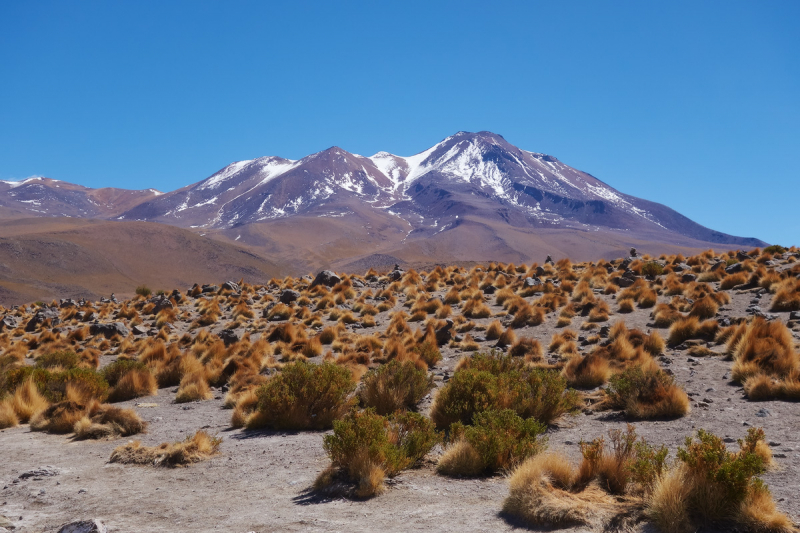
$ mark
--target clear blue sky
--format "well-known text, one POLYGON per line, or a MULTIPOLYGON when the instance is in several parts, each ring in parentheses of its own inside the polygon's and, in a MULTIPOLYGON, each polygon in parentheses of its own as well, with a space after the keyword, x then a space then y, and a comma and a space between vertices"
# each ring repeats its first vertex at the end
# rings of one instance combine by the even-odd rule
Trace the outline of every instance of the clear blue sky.
POLYGON ((417 153, 456 131, 493 130, 521 148, 549 153, 627 193, 663 203, 716 230, 787 244, 800 244, 800 1, 753 2, 695 1, 577 2, 350 2, 0 1, 0 180, 39 175, 86 185, 171 190, 203 179, 232 161, 270 155, 297 158, 335 145, 365 156, 384 149, 402 155, 417 153))

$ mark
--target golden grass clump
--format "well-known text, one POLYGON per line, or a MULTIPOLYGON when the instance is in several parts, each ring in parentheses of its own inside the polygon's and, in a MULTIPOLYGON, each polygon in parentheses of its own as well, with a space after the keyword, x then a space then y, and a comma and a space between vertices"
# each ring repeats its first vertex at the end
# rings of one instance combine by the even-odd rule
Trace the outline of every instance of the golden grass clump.
POLYGON ((27 423, 35 415, 48 408, 49 403, 40 392, 38 388, 32 379, 28 379, 16 389, 10 401, 11 406, 15 413, 20 423, 27 423))
POLYGON ((474 477, 480 475, 484 469, 484 462, 477 450, 468 441, 460 439, 446 447, 443 454, 439 459, 437 465, 437 472, 452 477, 474 477))
POLYGON ((7 398, 0 401, 0 429, 4 429, 15 426, 19 424, 19 420, 14 409, 10 398, 7 398))
POLYGON ((200 371, 187 374, 181 379, 178 391, 175 398, 175 403, 185 403, 195 401, 208 400, 213 396, 204 372, 200 371))
POLYGON ((635 302, 633 298, 625 298, 618 301, 618 312, 621 313, 626 313, 624 314, 630 313, 634 311, 634 306, 635 302))
POLYGON ((129 436, 144 432, 147 426, 146 422, 142 421, 135 411, 107 405, 100 405, 95 403, 89 409, 85 416, 76 422, 73 427, 73 431, 77 440, 92 439, 101 439, 119 436, 129 436))
POLYGON ((171 467, 183 466, 209 459, 218 454, 222 439, 210 435, 204 431, 200 430, 183 441, 171 443, 164 443, 155 447, 142 446, 140 441, 135 441, 114 449, 109 461, 114 463, 171 467))
POLYGON ((155 378, 152 372, 146 368, 132 368, 121 377, 114 387, 109 391, 108 401, 112 403, 124 401, 139 397, 157 395, 158 386, 155 378))

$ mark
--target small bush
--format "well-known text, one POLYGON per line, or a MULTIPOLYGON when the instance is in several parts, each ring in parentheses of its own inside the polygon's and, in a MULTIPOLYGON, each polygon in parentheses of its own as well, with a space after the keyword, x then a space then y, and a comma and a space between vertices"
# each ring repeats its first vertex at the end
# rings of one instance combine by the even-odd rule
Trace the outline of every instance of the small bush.
MULTIPOLYGON (((511 409, 485 411, 475 414, 473 425, 468 426, 458 423, 451 426, 451 442, 465 441, 476 451, 480 460, 482 473, 493 473, 512 468, 524 459, 541 451, 547 445, 541 437, 547 428, 533 418, 524 419, 511 409)), ((452 464, 446 460, 440 463, 438 470, 445 474, 452 473, 458 475, 463 471, 457 463, 452 464)))
POLYGON ((152 294, 152 290, 148 287, 145 285, 141 285, 137 287, 136 286, 135 293, 140 296, 147 297, 148 297, 152 294))
MULTIPOLYGON (((331 460, 332 467, 351 482, 356 484, 355 496, 366 499, 382 491, 383 475, 393 476, 420 460, 440 439, 429 420, 416 413, 398 413, 388 418, 377 414, 371 410, 364 411, 352 411, 342 419, 333 422, 333 434, 324 437, 323 445, 331 460)), ((326 489, 333 477, 330 472, 324 472, 322 478, 316 484, 318 489, 326 489)))
POLYGON ((445 386, 440 389, 431 409, 431 417, 439 428, 444 429, 456 422, 471 424, 475 414, 487 410, 513 409, 523 418, 534 418, 547 425, 562 415, 577 408, 579 401, 576 392, 566 388, 566 379, 554 370, 525 367, 525 362, 509 355, 493 354, 477 354, 466 360, 445 386))
POLYGON ((126 359, 118 359, 100 370, 100 372, 111 387, 116 386, 120 379, 130 370, 143 370, 148 367, 142 362, 136 360, 126 359))
POLYGON ((388 363, 370 371, 363 379, 363 387, 360 392, 360 399, 364 405, 374 408, 379 415, 387 415, 401 409, 414 409, 419 402, 434 386, 433 377, 428 375, 424 370, 417 368, 413 361, 403 361, 393 360, 388 363))
POLYGON ((649 277, 655 277, 659 276, 663 274, 664 268, 660 263, 654 261, 645 263, 641 268, 641 275, 649 277))
POLYGON ((77 368, 80 362, 80 357, 72 351, 56 351, 37 357, 35 361, 36 366, 40 368, 51 369, 65 370, 77 368))
POLYGON ((277 429, 329 429, 334 421, 348 411, 355 401, 351 396, 356 386, 349 369, 332 363, 312 364, 301 360, 285 365, 282 371, 257 390, 258 406, 257 410, 248 420, 246 426, 250 429, 261 427, 271 427, 277 429))
POLYGON ((606 393, 612 408, 621 409, 630 417, 638 419, 665 418, 675 418, 683 416, 689 412, 689 403, 688 396, 675 382, 673 377, 659 369, 652 369, 644 370, 639 366, 635 366, 611 377, 606 393))
POLYGON ((7 374, 5 386, 9 392, 14 390, 25 381, 30 380, 36 385, 41 395, 50 402, 59 402, 65 400, 67 383, 81 389, 90 396, 102 402, 107 397, 109 386, 101 374, 93 370, 77 368, 56 372, 51 372, 43 368, 25 366, 11 369, 7 374))

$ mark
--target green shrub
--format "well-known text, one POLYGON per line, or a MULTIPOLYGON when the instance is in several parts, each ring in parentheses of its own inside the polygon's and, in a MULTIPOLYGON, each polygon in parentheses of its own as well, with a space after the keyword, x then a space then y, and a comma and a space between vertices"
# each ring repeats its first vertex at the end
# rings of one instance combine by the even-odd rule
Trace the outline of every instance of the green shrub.
POLYGON ((145 297, 149 297, 152 293, 151 289, 145 285, 140 285, 135 289, 135 293, 138 295, 145 297))
MULTIPOLYGON (((693 474, 706 480, 711 486, 711 490, 720 495, 721 499, 732 509, 743 502, 749 491, 758 489, 762 483, 758 476, 766 471, 765 460, 754 451, 759 440, 764 440, 763 429, 749 428, 746 439, 739 440, 740 452, 734 453, 727 450, 723 440, 719 437, 702 429, 697 432, 696 440, 691 437, 686 437, 685 448, 679 447, 677 456, 693 474)), ((694 503, 695 512, 704 513, 703 507, 694 503)), ((722 518, 724 515, 710 518, 722 518)))
POLYGON ((427 371, 417 368, 413 361, 402 361, 393 360, 388 363, 370 371, 363 379, 363 387, 360 393, 360 398, 363 404, 374 409, 379 415, 387 415, 401 409, 414 409, 419 402, 434 386, 433 377, 428 375, 427 371))
POLYGON ((779 245, 771 245, 765 248, 764 247, 763 253, 766 253, 774 255, 777 254, 781 254, 786 253, 787 249, 779 245))
POLYGON ((613 409, 623 409, 628 416, 640 419, 663 418, 673 418, 682 416, 688 413, 690 407, 688 396, 675 382, 673 377, 660 369, 652 369, 644 370, 639 366, 633 366, 620 373, 612 376, 605 391, 609 406, 613 409))
POLYGON ((566 379, 554 370, 525 367, 523 362, 508 355, 493 353, 489 354, 477 354, 455 373, 448 383, 440 389, 432 407, 431 418, 441 430, 456 422, 470 425, 475 414, 487 410, 513 409, 522 418, 534 418, 547 425, 564 414, 575 410, 579 405, 579 398, 576 392, 566 387, 566 379))
MULTIPOLYGON (((331 460, 333 468, 357 486, 356 495, 362 497, 368 497, 377 493, 381 488, 384 475, 394 476, 402 470, 408 468, 421 459, 440 439, 430 420, 416 413, 404 412, 387 417, 376 414, 372 408, 364 411, 353 410, 343 418, 333 422, 333 434, 325 436, 323 445, 331 460)), ((318 489, 321 484, 318 479, 318 489)))
POLYGON ((450 440, 454 442, 458 440, 466 440, 477 452, 483 464, 484 472, 491 473, 512 468, 526 458, 543 450, 546 446, 546 440, 539 437, 546 432, 546 426, 532 418, 524 419, 511 409, 485 411, 475 414, 472 426, 466 426, 459 422, 452 425, 450 431, 450 440))
POLYGON ((67 384, 71 384, 79 388, 100 401, 104 401, 108 395, 109 385, 100 373, 93 370, 76 368, 57 372, 52 372, 44 368, 25 366, 11 369, 6 375, 4 389, 8 392, 13 392, 20 385, 29 379, 33 380, 42 395, 52 403, 63 401, 65 397, 67 384))
POLYGON ((649 277, 655 277, 663 274, 664 267, 660 263, 656 262, 649 262, 642 265, 641 270, 641 275, 649 277))
POLYGON ((142 370, 148 367, 142 362, 135 360, 123 359, 119 359, 103 368, 100 372, 111 387, 116 386, 119 381, 128 371, 136 369, 142 370))
POLYGON ((278 429, 329 429, 333 421, 345 414, 356 401, 351 397, 356 385, 349 370, 333 363, 312 364, 304 361, 299 361, 286 365, 281 372, 259 388, 257 392, 258 403, 257 414, 248 420, 248 428, 267 427, 278 429))
POLYGON ((56 368, 69 369, 76 368, 80 362, 80 357, 72 351, 58 351, 39 356, 35 361, 35 365, 40 368, 56 368))

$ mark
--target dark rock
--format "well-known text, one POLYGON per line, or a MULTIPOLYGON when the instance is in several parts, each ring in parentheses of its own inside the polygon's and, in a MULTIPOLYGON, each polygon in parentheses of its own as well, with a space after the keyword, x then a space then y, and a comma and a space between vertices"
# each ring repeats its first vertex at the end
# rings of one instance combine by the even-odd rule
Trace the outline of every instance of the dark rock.
POLYGON ((55 308, 43 307, 45 308, 39 308, 31 319, 25 326, 25 331, 30 332, 35 331, 37 327, 44 323, 47 319, 50 323, 52 327, 61 323, 59 310, 55 308))
POLYGON ((536 271, 536 275, 537 277, 541 277, 545 275, 545 271, 543 267, 539 266, 537 266, 536 271))
POLYGON ((403 270, 396 268, 395 270, 391 271, 388 275, 388 276, 391 281, 399 281, 405 273, 403 270))
POLYGON ((238 284, 232 281, 227 281, 222 284, 222 290, 226 290, 231 291, 236 293, 240 292, 240 289, 238 284))
POLYGON ((673 272, 682 272, 690 269, 690 267, 684 263, 677 263, 679 264, 674 264, 672 267, 673 272))
POLYGON ((744 261, 748 259, 749 259, 749 255, 746 253, 742 251, 739 251, 736 256, 736 258, 740 261, 744 261))
POLYGON ((92 336, 101 334, 108 339, 110 339, 117 335, 124 337, 127 337, 130 333, 129 329, 121 322, 118 322, 102 324, 96 322, 90 325, 90 333, 92 336))
POLYGON ((9 315, 5 315, 0 321, 0 333, 5 329, 12 329, 17 328, 18 322, 16 317, 9 315))
POLYGON ((279 298, 280 302, 284 304, 288 305, 300 298, 301 294, 297 291, 290 289, 286 289, 282 291, 282 292, 279 298))
POLYGON ((132 333, 135 335, 143 335, 147 333, 147 330, 137 325, 132 327, 132 333))
POLYGON ((695 281, 696 281, 697 277, 695 274, 689 273, 687 273, 682 275, 681 279, 682 283, 689 283, 695 281))
POLYGON ((173 302, 165 295, 159 295, 149 300, 149 303, 153 303, 154 307, 151 314, 157 314, 165 309, 170 309, 174 308, 173 302))
POLYGON ((452 336, 452 332, 454 324, 453 320, 448 318, 445 325, 440 328, 436 330, 435 334, 437 343, 440 346, 447 344, 451 340, 452 336))
POLYGON ((546 259, 544 263, 547 264, 553 265, 554 263, 554 262, 550 255, 547 255, 546 259))
POLYGON ((18 476, 18 479, 38 478, 47 477, 52 477, 60 475, 60 470, 53 466, 42 466, 37 469, 29 471, 24 472, 18 476))
POLYGON ((610 326, 606 325, 605 325, 601 327, 599 331, 599 335, 602 337, 608 337, 610 330, 610 326))
POLYGON ((224 343, 226 347, 239 341, 239 337, 234 330, 230 329, 223 329, 218 335, 219 337, 224 343))
POLYGON ((201 293, 215 293, 219 291, 219 287, 215 285, 206 285, 208 284, 201 286, 201 293))
POLYGON ((176 289, 171 293, 170 298, 173 299, 175 302, 179 303, 183 300, 183 296, 180 291, 176 289))
POLYGON ((483 293, 489 295, 494 295, 497 289, 498 288, 493 285, 489 285, 483 289, 483 293))
POLYGON ((741 272, 743 270, 743 266, 742 263, 735 263, 725 268, 725 272, 728 274, 733 274, 741 272))
POLYGON ((768 409, 764 408, 763 408, 758 411, 757 411, 755 416, 760 417, 767 417, 771 415, 771 413, 768 409))
POLYGON ((526 277, 523 283, 523 286, 527 288, 534 287, 542 284, 541 280, 537 277, 526 277))
POLYGON ((107 533, 107 528, 100 520, 95 519, 93 520, 88 520, 72 522, 64 525, 58 530, 58 533, 107 533))
POLYGON ((800 311, 792 311, 791 313, 790 311, 789 319, 792 320, 800 320, 800 311))
POLYGON ((366 285, 361 279, 352 277, 350 281, 351 281, 352 286, 356 288, 364 288, 366 285))
POLYGON ((638 257, 637 251, 636 248, 631 248, 630 251, 630 257, 638 257))
POLYGON ((313 288, 319 285, 323 285, 328 287, 332 287, 341 282, 341 278, 333 272, 329 270, 324 270, 317 274, 317 275, 311 284, 309 288, 313 288))
POLYGON ((59 307, 63 309, 66 308, 76 307, 78 305, 77 304, 74 300, 70 299, 61 299, 59 303, 59 307))

